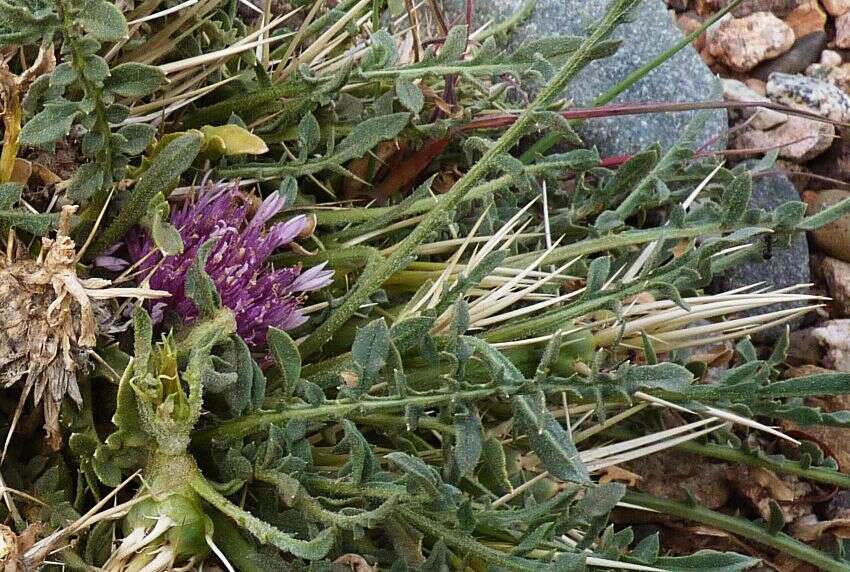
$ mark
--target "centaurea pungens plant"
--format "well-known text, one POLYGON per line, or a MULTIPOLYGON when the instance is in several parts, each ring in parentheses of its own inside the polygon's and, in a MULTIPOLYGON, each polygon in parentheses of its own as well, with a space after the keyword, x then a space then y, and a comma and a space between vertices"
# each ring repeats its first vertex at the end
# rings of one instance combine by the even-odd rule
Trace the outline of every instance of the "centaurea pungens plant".
POLYGON ((203 184, 196 199, 174 210, 170 222, 179 230, 184 246, 182 254, 166 256, 154 251, 156 247, 147 235, 137 232, 127 240, 130 254, 151 287, 171 292, 171 298, 150 305, 154 322, 160 322, 172 314, 189 323, 197 317, 198 310, 186 294, 186 276, 201 247, 210 240, 214 240, 205 268, 218 290, 223 305, 232 311, 236 320, 238 334, 252 347, 264 347, 267 327, 290 330, 304 323, 307 318, 300 312, 304 295, 331 284, 333 272, 320 265, 304 270, 299 267, 272 268, 267 261, 274 251, 290 244, 298 237, 311 231, 311 223, 306 215, 298 215, 265 229, 267 223, 285 207, 285 198, 275 193, 266 198, 253 214, 251 204, 235 183, 203 184))

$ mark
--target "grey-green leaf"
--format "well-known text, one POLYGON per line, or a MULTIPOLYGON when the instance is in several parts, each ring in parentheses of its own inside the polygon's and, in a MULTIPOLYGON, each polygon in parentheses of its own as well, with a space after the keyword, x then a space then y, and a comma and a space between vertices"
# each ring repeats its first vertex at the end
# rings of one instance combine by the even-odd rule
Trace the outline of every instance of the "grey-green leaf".
POLYGON ((87 199, 95 192, 102 187, 104 180, 104 175, 102 167, 99 163, 94 162, 84 164, 78 167, 71 179, 67 191, 68 199, 78 203, 87 199))
POLYGON ((358 330, 352 345, 352 356, 354 363, 361 367, 366 377, 375 377, 384 366, 389 349, 389 330, 383 318, 373 321, 358 330))
POLYGON ((400 103, 407 109, 412 112, 418 114, 422 109, 424 105, 424 95, 419 87, 409 80, 401 76, 397 76, 395 83, 395 91, 400 103))
POLYGON ((128 62, 117 66, 111 70, 110 76, 105 83, 106 88, 116 94, 125 97, 141 97, 151 94, 168 82, 166 76, 158 67, 134 62, 128 62))
POLYGON ((43 110, 29 120, 23 127, 19 136, 20 142, 25 145, 36 146, 43 146, 51 144, 62 138, 67 136, 76 117, 80 111, 78 103, 68 102, 46 104, 43 110))
POLYGON ((267 334, 267 340, 269 348, 278 367, 280 369, 287 395, 292 396, 300 379, 301 365, 301 357, 296 345, 289 335, 284 331, 274 327, 270 327, 267 334))
POLYGON ((123 15, 115 3, 104 0, 83 0, 76 15, 77 20, 82 27, 100 41, 115 41, 123 38, 128 35, 127 23, 123 15))

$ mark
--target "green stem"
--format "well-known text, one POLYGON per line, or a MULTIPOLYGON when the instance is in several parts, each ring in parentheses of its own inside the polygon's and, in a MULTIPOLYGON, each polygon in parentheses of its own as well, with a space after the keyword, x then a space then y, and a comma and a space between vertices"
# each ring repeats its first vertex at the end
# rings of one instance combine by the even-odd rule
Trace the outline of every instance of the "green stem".
MULTIPOLYGON (((510 395, 522 389, 518 386, 493 386, 480 389, 418 395, 357 401, 330 401, 318 406, 305 403, 293 404, 282 410, 247 415, 212 428, 197 431, 193 436, 193 443, 198 446, 214 441, 229 441, 248 436, 273 424, 295 419, 302 420, 317 420, 346 417, 355 414, 363 415, 373 412, 402 410, 408 405, 432 408, 451 401, 474 401, 498 395, 510 395)), ((543 389, 549 392, 559 392, 565 390, 566 386, 548 386, 543 389)))
POLYGON ((702 444, 692 441, 677 445, 677 449, 715 459, 769 469, 797 476, 811 481, 840 487, 844 489, 850 488, 850 476, 825 467, 814 467, 804 468, 797 462, 786 459, 774 459, 745 452, 731 447, 713 444, 702 444))
MULTIPOLYGON (((739 5, 744 0, 735 0, 707 20, 697 29, 681 39, 676 43, 640 68, 634 71, 592 102, 594 106, 601 106, 610 102, 641 79, 671 58, 701 35, 712 25, 739 5)), ((550 132, 533 144, 521 157, 522 161, 528 163, 539 154, 543 154, 560 141, 560 136, 550 132)), ((577 125, 580 121, 574 121, 573 126, 577 125)))
POLYGON ((483 560, 495 568, 520 572, 536 572, 540 569, 537 563, 516 557, 512 557, 498 550, 485 546, 474 539, 459 531, 442 527, 433 519, 421 515, 411 509, 400 507, 397 512, 399 516, 409 524, 431 538, 443 541, 462 556, 471 556, 483 560))
POLYGON ((427 496, 417 496, 407 492, 406 486, 389 483, 367 483, 360 485, 355 485, 349 482, 336 481, 308 474, 304 474, 298 478, 306 488, 315 493, 324 496, 348 498, 352 497, 388 500, 392 498, 398 498, 402 500, 424 502, 428 501, 427 496))
MULTIPOLYGON (((586 240, 553 249, 539 265, 558 264, 576 257, 660 240, 693 238, 701 236, 720 235, 751 227, 745 224, 722 225, 715 223, 709 223, 689 227, 677 228, 666 226, 626 231, 615 234, 610 234, 596 239, 586 240)), ((505 265, 520 268, 532 263, 540 254, 535 253, 516 255, 505 259, 505 265)), ((770 228, 761 228, 764 233, 770 232, 770 228)))
POLYGON ((588 62, 593 51, 618 24, 628 11, 636 4, 636 0, 617 0, 593 32, 517 119, 482 157, 453 187, 439 204, 430 211, 389 257, 375 265, 372 271, 365 272, 342 304, 329 316, 327 320, 312 332, 299 348, 304 359, 317 352, 359 309, 389 276, 402 269, 409 263, 417 246, 436 230, 447 222, 450 215, 477 183, 493 170, 500 156, 508 152, 533 123, 536 112, 544 108, 577 74, 588 62))
MULTIPOLYGON (((363 223, 386 217, 391 213, 395 212, 387 221, 393 221, 429 212, 440 205, 446 195, 419 199, 406 206, 401 205, 388 207, 355 208, 330 211, 320 210, 315 212, 318 225, 339 226, 355 223, 363 223)), ((534 176, 549 172, 555 172, 562 176, 567 172, 572 172, 593 166, 581 160, 566 160, 532 164, 524 167, 525 173, 529 176, 534 176)), ((517 179, 511 175, 503 175, 487 182, 476 185, 461 199, 460 204, 482 199, 501 190, 509 188, 517 179)), ((593 162, 598 163, 598 156, 593 154, 593 162)))
POLYGON ((718 528, 767 546, 813 565, 819 569, 828 572, 849 572, 850 564, 839 562, 828 555, 783 533, 771 534, 762 526, 743 519, 719 513, 700 506, 695 506, 642 493, 629 491, 622 500, 625 502, 655 510, 664 514, 718 528))
POLYGON ((271 544, 279 549, 305 559, 316 560, 324 557, 330 549, 334 541, 334 534, 333 529, 326 529, 313 539, 308 541, 297 539, 260 519, 231 502, 208 483, 204 476, 196 469, 188 478, 188 483, 197 494, 216 509, 231 519, 241 528, 248 531, 263 544, 271 544))
POLYGON ((111 131, 107 115, 107 110, 102 98, 102 89, 89 80, 84 73, 85 65, 85 57, 76 39, 76 31, 74 21, 66 2, 60 1, 58 6, 61 17, 64 37, 70 47, 72 64, 78 77, 84 88, 86 96, 94 103, 95 123, 91 131, 98 132, 104 139, 103 147, 98 153, 97 161, 102 165, 104 176, 103 184, 92 196, 87 206, 80 215, 81 219, 75 231, 78 238, 84 240, 86 235, 90 232, 96 220, 107 201, 112 183, 113 163, 112 147, 110 143, 111 131))

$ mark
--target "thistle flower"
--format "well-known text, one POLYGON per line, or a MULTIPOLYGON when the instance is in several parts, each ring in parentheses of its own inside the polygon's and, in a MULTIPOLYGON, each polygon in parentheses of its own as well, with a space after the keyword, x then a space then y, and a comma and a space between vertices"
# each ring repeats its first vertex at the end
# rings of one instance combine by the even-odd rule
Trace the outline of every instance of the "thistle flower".
POLYGON ((303 271, 299 266, 274 269, 266 261, 276 249, 293 242, 295 238, 310 230, 310 221, 305 215, 299 215, 264 230, 266 223, 284 208, 285 199, 278 194, 269 195, 251 217, 251 206, 235 184, 218 184, 203 185, 196 200, 172 212, 170 221, 179 231, 185 248, 181 254, 163 257, 160 252, 150 253, 156 248, 145 234, 135 233, 128 242, 130 256, 148 276, 149 287, 170 292, 172 297, 150 305, 153 321, 160 322, 170 312, 189 322, 197 317, 197 309, 185 292, 185 278, 201 246, 211 239, 216 240, 207 259, 205 269, 217 287, 223 305, 233 311, 237 324, 237 333, 252 347, 262 347, 265 343, 267 329, 271 326, 286 330, 295 328, 307 320, 301 311, 304 294, 331 284, 333 271, 324 269, 324 264, 303 271))

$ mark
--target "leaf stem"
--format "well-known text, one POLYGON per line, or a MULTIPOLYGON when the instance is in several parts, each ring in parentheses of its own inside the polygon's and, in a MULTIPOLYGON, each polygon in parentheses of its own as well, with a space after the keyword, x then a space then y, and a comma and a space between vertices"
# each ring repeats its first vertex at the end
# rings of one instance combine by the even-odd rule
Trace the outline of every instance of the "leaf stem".
POLYGON ((447 529, 441 526, 432 518, 428 518, 410 509, 400 506, 397 510, 400 517, 412 526, 432 538, 443 541, 449 546, 457 551, 463 556, 471 556, 482 559, 492 566, 500 569, 521 572, 534 572, 540 569, 538 564, 518 557, 512 557, 502 552, 486 546, 469 537, 461 532, 456 530, 447 529))
POLYGON ((628 491, 622 501, 639 506, 656 510, 662 513, 724 530, 775 549, 813 565, 819 569, 828 572, 847 572, 850 566, 832 558, 827 554, 805 544, 784 533, 770 534, 767 529, 750 521, 716 512, 703 507, 691 505, 638 492, 628 491))
POLYGON ((102 185, 93 194, 87 206, 80 214, 80 221, 75 230, 78 240, 83 238, 89 233, 108 199, 113 180, 113 174, 114 168, 111 141, 111 131, 107 115, 107 111, 102 96, 102 90, 86 77, 85 70, 85 57, 75 37, 75 25, 65 0, 60 0, 58 4, 64 36, 70 47, 72 64, 78 77, 84 88, 86 95, 94 104, 95 122, 92 131, 97 132, 104 138, 103 147, 98 153, 98 161, 102 166, 104 176, 102 185))

